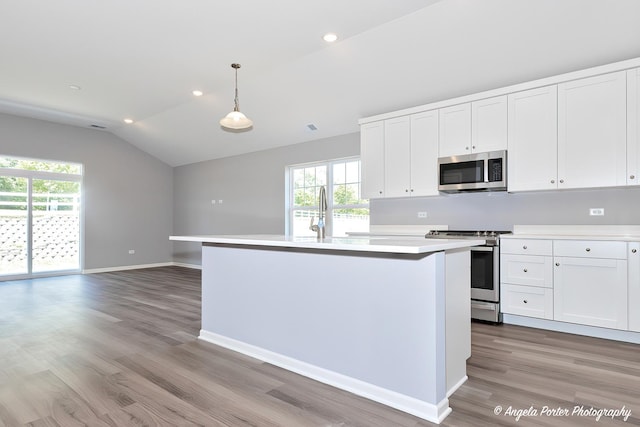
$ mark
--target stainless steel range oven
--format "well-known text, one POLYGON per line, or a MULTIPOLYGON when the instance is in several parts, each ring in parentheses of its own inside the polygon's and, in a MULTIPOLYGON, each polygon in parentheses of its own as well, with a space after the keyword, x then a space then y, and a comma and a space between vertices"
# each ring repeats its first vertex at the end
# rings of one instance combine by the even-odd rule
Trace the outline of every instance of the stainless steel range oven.
POLYGON ((508 231, 472 231, 450 230, 448 231, 431 231, 424 237, 428 238, 485 239, 486 245, 471 247, 471 318, 496 323, 502 323, 502 316, 500 310, 500 264, 499 235, 512 233, 508 231))

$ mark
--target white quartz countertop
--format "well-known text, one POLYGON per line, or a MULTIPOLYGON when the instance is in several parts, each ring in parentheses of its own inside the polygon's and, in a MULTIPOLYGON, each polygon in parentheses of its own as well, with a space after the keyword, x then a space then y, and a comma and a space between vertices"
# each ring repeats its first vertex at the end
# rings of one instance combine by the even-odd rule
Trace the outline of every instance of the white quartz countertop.
POLYGON ((561 240, 590 240, 613 241, 640 241, 640 226, 634 225, 603 225, 599 226, 593 225, 514 225, 513 234, 500 236, 501 239, 538 239, 561 240))
POLYGON ((179 241, 253 246, 280 247, 328 250, 374 252, 408 254, 418 254, 470 247, 485 244, 485 239, 426 239, 422 237, 363 236, 349 237, 328 237, 320 241, 315 237, 295 237, 280 235, 190 235, 188 236, 170 236, 170 240, 179 241))

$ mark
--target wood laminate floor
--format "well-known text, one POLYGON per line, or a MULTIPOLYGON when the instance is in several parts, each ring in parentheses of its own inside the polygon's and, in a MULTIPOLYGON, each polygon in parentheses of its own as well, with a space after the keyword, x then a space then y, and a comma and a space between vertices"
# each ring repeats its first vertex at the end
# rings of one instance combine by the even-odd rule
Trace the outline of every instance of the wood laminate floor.
MULTIPOLYGON (((430 426, 426 421, 261 362, 196 339, 200 325, 200 271, 178 267, 162 268, 6 282, 0 282, 0 426, 407 426, 430 426)), ((454 412, 444 421, 443 426, 605 426, 640 425, 640 346, 506 325, 472 324, 472 356, 468 362, 469 380, 449 399, 454 412), (606 412, 596 421, 598 410, 624 410, 632 411, 625 422, 622 414, 612 419, 606 412)))

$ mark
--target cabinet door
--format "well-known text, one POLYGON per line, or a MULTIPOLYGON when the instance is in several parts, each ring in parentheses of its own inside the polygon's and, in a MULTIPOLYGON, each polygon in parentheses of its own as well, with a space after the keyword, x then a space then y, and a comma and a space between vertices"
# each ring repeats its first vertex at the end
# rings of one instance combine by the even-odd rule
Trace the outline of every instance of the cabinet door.
POLYGON ((507 182, 509 191, 545 190, 557 188, 557 86, 553 85, 532 90, 515 93, 508 96, 508 166, 507 170, 508 178, 507 182))
POLYGON ((471 106, 472 130, 472 152, 484 152, 502 150, 507 149, 507 95, 472 102, 471 106))
POLYGON ((411 145, 410 116, 405 116, 384 121, 384 183, 385 197, 405 197, 409 196, 410 184, 410 173, 409 162, 411 155, 410 143, 411 145))
POLYGON ((439 120, 440 124, 439 131, 439 156, 443 157, 456 155, 471 154, 471 103, 466 103, 449 107, 443 108, 439 110, 439 120))
POLYGON ((640 68, 627 71, 627 185, 640 185, 640 68))
POLYGON ((559 188, 576 188, 599 187, 626 185, 626 71, 622 71, 558 84, 558 168, 559 188))
POLYGON ((410 160, 411 186, 410 192, 411 196, 423 196, 438 195, 438 172, 437 161, 438 157, 439 117, 438 110, 411 115, 411 156, 410 160))
POLYGON ((368 199, 383 197, 384 193, 384 121, 365 124, 361 126, 361 156, 362 178, 363 197, 368 199))
POLYGON ((628 311, 629 330, 637 332, 640 332, 640 242, 633 242, 629 244, 628 265, 629 269, 628 280, 628 311))
POLYGON ((554 257, 554 320, 594 326, 626 330, 628 326, 627 291, 627 261, 614 259, 573 258, 567 257, 554 257))

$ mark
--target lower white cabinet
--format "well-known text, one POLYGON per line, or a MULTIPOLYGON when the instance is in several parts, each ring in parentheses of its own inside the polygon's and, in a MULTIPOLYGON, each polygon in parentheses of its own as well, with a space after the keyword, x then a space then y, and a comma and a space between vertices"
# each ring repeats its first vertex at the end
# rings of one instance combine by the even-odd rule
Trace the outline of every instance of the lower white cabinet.
POLYGON ((554 257, 554 320, 576 323, 586 325, 626 330, 628 326, 627 291, 627 261, 618 259, 554 257))
POLYGON ((628 250, 628 265, 629 269, 628 276, 628 316, 629 330, 631 331, 640 332, 640 242, 630 242, 628 250))
POLYGON ((501 285, 501 308, 503 313, 572 323, 591 326, 640 332, 640 242, 567 239, 514 239, 508 238, 501 241, 500 281, 501 285))
POLYGON ((502 284, 501 303, 503 312, 512 314, 553 320, 553 309, 553 289, 533 286, 524 286, 508 284, 502 284))

